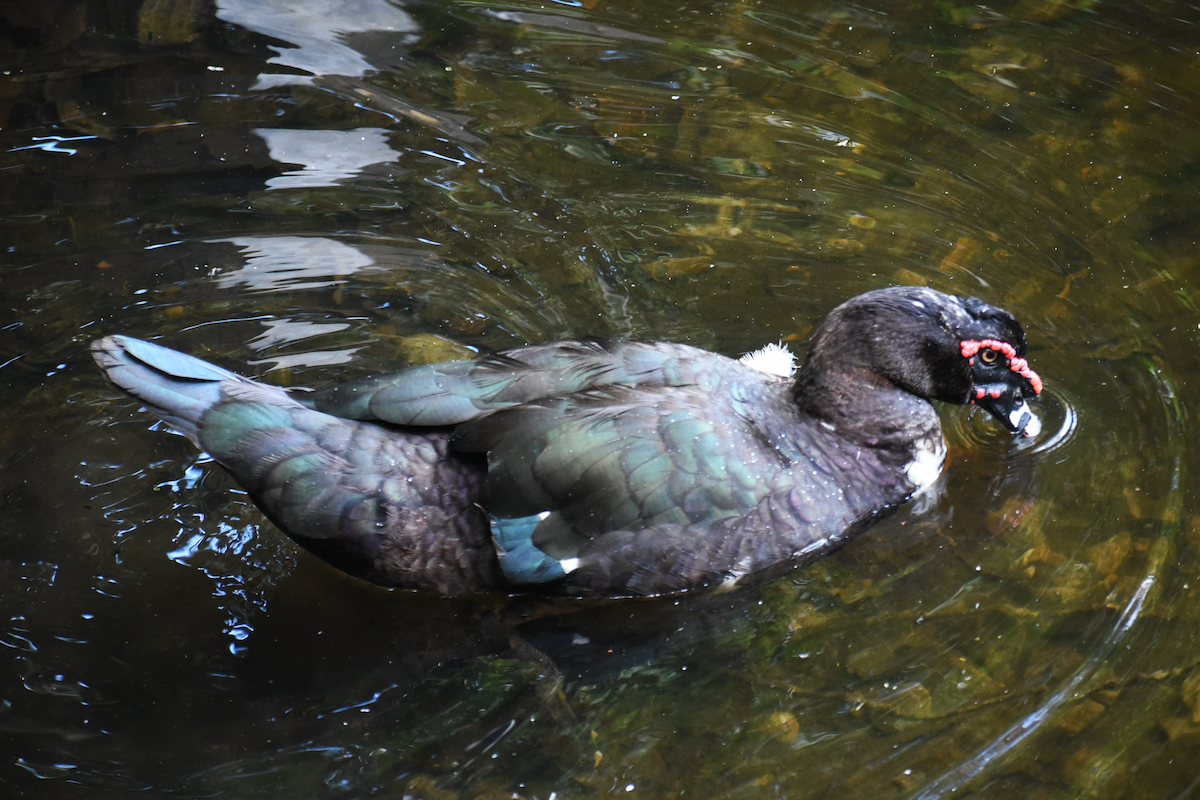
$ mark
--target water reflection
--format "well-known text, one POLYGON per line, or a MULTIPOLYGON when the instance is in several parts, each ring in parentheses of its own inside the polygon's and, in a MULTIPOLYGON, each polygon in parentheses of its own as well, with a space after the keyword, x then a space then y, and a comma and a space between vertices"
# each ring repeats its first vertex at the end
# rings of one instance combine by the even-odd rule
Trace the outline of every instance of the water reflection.
POLYGON ((267 189, 296 189, 332 186, 343 180, 351 179, 372 164, 392 162, 397 154, 387 145, 385 129, 362 128, 349 131, 303 130, 260 128, 253 131, 265 140, 272 158, 282 164, 301 164, 303 168, 286 172, 281 176, 268 179, 267 189))
POLYGON ((246 344, 251 348, 257 350, 261 350, 300 341, 311 337, 324 335, 346 329, 350 326, 345 323, 318 323, 302 321, 284 320, 268 320, 263 322, 268 330, 246 344))
POLYGON ((662 44, 664 40, 637 32, 570 17, 515 10, 504 10, 482 9, 480 13, 502 21, 561 30, 584 35, 591 35, 605 39, 662 44))
POLYGON ((220 19, 281 41, 269 63, 294 69, 299 72, 261 72, 253 89, 264 89, 281 85, 311 83, 313 76, 336 75, 361 77, 369 72, 395 66, 402 60, 405 47, 417 40, 420 28, 412 17, 401 8, 384 0, 337 0, 333 2, 256 2, 252 0, 216 0, 217 14, 220 19))
POLYGON ((373 271, 380 272, 385 270, 369 256, 358 249, 338 241, 320 237, 236 237, 216 241, 212 244, 228 243, 236 246, 244 257, 246 263, 238 268, 221 272, 215 280, 221 288, 243 288, 254 291, 277 292, 300 288, 317 289, 339 285, 349 276, 373 271))
POLYGON ((350 102, 399 120, 408 120, 434 127, 467 142, 481 141, 465 129, 471 118, 420 106, 380 90, 362 80, 365 76, 403 65, 408 47, 420 39, 421 28, 415 20, 399 6, 382 0, 340 0, 332 9, 327 2, 248 2, 244 0, 217 0, 218 17, 264 35, 282 44, 272 44, 273 56, 267 60, 270 65, 293 68, 296 72, 264 71, 259 73, 250 90, 262 90, 295 85, 312 86, 335 93, 350 102))

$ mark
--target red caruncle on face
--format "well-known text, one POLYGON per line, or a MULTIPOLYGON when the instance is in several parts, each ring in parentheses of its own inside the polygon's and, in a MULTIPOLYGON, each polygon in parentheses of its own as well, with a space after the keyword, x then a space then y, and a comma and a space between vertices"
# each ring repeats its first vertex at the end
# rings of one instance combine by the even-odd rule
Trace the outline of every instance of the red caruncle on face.
POLYGON ((964 357, 972 360, 980 350, 990 348, 1004 355, 1008 360, 1010 369, 1030 381, 1036 394, 1040 394, 1043 385, 1040 376, 1029 367, 1027 360, 1017 355, 1015 348, 1009 343, 991 339, 965 340, 961 342, 961 352, 964 357))

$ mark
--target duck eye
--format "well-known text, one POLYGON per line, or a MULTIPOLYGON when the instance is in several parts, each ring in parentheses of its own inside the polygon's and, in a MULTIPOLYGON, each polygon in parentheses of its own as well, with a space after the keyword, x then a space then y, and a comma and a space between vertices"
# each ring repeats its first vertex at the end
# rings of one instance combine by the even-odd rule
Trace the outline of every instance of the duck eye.
POLYGON ((979 354, 980 358, 984 364, 990 365, 996 362, 999 357, 998 351, 990 348, 982 349, 979 354))

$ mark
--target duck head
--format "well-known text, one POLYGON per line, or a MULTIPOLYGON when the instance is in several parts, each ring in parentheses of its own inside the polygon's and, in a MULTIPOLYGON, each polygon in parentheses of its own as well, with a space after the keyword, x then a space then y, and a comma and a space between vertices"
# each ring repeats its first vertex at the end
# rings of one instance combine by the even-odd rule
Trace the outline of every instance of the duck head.
POLYGON ((922 287, 893 287, 861 294, 833 310, 813 337, 810 353, 796 382, 797 401, 817 417, 825 416, 821 408, 853 407, 862 386, 894 386, 920 398, 962 405, 975 404, 987 410, 1009 432, 1034 437, 1040 430, 1040 422, 1025 401, 1041 392, 1042 381, 1025 360, 1027 343, 1023 328, 1011 314, 974 297, 963 298, 922 287))

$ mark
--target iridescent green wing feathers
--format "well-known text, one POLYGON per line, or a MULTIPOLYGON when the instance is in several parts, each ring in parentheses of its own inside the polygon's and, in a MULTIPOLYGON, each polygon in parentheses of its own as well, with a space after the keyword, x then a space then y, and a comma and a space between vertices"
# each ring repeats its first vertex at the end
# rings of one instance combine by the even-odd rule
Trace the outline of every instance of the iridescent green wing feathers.
POLYGON ((630 341, 581 340, 519 348, 481 359, 425 365, 338 386, 314 395, 312 405, 319 410, 345 418, 382 421, 411 426, 452 426, 499 409, 608 385, 692 385, 700 378, 696 365, 718 357, 690 346, 630 341))
MULTIPOLYGON (((451 444, 459 452, 488 452, 486 495, 496 543, 509 555, 501 563, 510 581, 533 582, 560 577, 571 569, 571 559, 604 549, 604 537, 615 532, 634 532, 658 526, 677 526, 683 536, 709 522, 748 514, 790 478, 786 459, 756 432, 729 391, 713 393, 694 387, 612 387, 499 411, 458 427, 451 444)), ((759 386, 749 394, 770 391, 772 382, 728 362, 734 374, 725 376, 725 382, 740 379, 759 386)))

